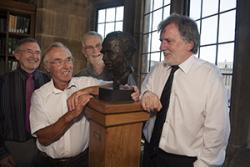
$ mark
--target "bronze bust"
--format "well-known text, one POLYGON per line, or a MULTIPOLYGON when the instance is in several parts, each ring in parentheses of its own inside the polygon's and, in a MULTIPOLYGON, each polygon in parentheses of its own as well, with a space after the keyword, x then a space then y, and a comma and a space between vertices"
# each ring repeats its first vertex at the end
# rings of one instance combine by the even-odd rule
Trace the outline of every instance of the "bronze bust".
MULTIPOLYGON (((113 88, 112 92, 107 93, 107 91, 104 96, 109 98, 107 99, 111 99, 113 97, 108 97, 109 93, 113 94, 109 96, 115 96, 113 100, 121 99, 121 102, 123 98, 126 101, 123 96, 128 96, 129 100, 131 100, 130 94, 133 92, 133 88, 124 86, 125 85, 135 85, 135 82, 132 76, 133 70, 134 72, 132 65, 131 66, 132 58, 136 50, 136 43, 133 37, 129 34, 125 32, 117 31, 108 34, 104 40, 102 46, 103 60, 105 64, 106 69, 111 71, 113 75, 113 88), (128 89, 126 90, 123 89, 128 89)), ((100 89, 100 96, 101 95, 103 90, 100 89)))
POLYGON ((135 53, 136 49, 136 43, 134 39, 130 34, 123 32, 119 31, 115 31, 108 34, 104 40, 102 46, 103 46, 101 51, 103 54, 103 60, 107 69, 112 71, 113 75, 113 81, 114 81, 113 85, 114 89, 118 89, 120 85, 131 84, 129 78, 130 80, 129 75, 131 75, 134 70, 131 64, 133 55, 135 53))

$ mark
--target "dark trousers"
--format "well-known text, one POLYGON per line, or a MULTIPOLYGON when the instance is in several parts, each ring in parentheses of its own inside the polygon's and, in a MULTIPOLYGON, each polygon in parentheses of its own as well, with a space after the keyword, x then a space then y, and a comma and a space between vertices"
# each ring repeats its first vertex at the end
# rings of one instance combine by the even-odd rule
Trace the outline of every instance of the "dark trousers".
POLYGON ((190 157, 181 155, 171 154, 164 151, 158 148, 157 150, 153 151, 149 144, 149 143, 146 142, 144 146, 143 158, 143 162, 142 167, 193 167, 194 160, 195 162, 197 158, 195 157, 190 157))
POLYGON ((38 157, 38 165, 37 163, 36 167, 88 167, 88 149, 76 156, 75 157, 65 158, 54 159, 50 157, 44 153, 40 151, 39 150, 38 157))
POLYGON ((17 167, 34 167, 36 162, 35 162, 36 160, 38 151, 36 145, 35 140, 36 139, 32 138, 31 139, 24 142, 23 142, 5 141, 5 145, 8 150, 13 157, 17 165, 17 167))

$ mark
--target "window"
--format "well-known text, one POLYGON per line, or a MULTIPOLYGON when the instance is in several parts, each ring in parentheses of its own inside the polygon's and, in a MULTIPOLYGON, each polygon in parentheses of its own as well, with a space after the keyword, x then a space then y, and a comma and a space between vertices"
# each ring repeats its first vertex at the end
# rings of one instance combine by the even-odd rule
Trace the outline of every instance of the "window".
POLYGON ((200 48, 197 56, 214 64, 219 67, 224 77, 224 82, 229 96, 230 98, 232 78, 233 64, 234 53, 235 33, 236 9, 236 0, 190 0, 190 17, 192 18, 197 22, 201 36, 200 37, 200 48))
POLYGON ((124 6, 117 6, 119 7, 115 7, 103 9, 98 10, 97 13, 98 14, 97 17, 98 17, 97 22, 97 32, 101 34, 104 38, 108 33, 115 31, 122 31, 123 29, 123 24, 124 10, 124 6))
POLYGON ((166 18, 170 15, 170 0, 145 0, 145 2, 143 18, 144 27, 143 32, 143 42, 142 47, 143 45, 142 52, 142 61, 141 76, 143 77, 149 72, 151 68, 155 63, 160 61, 163 60, 163 56, 159 49, 160 45, 159 36, 159 34, 157 30, 157 27, 160 22, 161 21, 166 18))
MULTIPOLYGON (((230 98, 232 78, 233 64, 234 53, 235 33, 236 9, 236 0, 190 0, 190 6, 189 11, 190 17, 194 19, 198 26, 200 33, 200 47, 197 56, 214 64, 219 67, 224 77, 224 82, 227 89, 227 92, 230 98)), ((160 21, 164 19, 170 15, 171 0, 144 0, 144 4, 143 25, 142 41, 141 62, 141 81, 150 70, 153 65, 157 62, 162 61, 164 57, 159 50, 160 44, 159 38, 159 34, 157 31, 157 27, 160 21)))

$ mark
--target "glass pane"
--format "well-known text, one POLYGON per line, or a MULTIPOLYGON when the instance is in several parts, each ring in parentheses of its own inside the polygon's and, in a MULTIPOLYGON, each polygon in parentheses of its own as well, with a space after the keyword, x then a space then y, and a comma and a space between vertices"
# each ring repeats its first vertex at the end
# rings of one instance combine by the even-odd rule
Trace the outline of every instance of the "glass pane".
POLYGON ((216 49, 215 45, 211 45, 213 46, 200 47, 200 58, 207 61, 212 63, 215 64, 216 54, 216 49))
POLYGON ((232 41, 234 41, 235 35, 235 12, 236 12, 234 9, 233 11, 227 12, 220 15, 220 22, 219 26, 220 24, 219 31, 219 42, 232 41))
POLYGON ((194 19, 195 20, 200 18, 201 16, 201 0, 191 0, 190 5, 190 17, 194 19))
POLYGON ((106 26, 105 36, 109 33, 114 31, 114 23, 107 23, 106 26))
POLYGON ((117 14, 116 12, 116 20, 119 21, 123 20, 124 15, 123 17, 124 11, 124 7, 123 6, 121 7, 117 7, 116 10, 117 14))
POLYGON ((156 65, 160 60, 160 52, 156 52, 158 53, 151 53, 151 59, 150 64, 150 68, 156 65))
POLYGON ((170 0, 164 0, 164 5, 169 5, 170 4, 170 0))
POLYGON ((148 67, 147 72, 151 71, 150 70, 151 66, 151 54, 148 54, 147 57, 147 69, 148 67))
POLYGON ((145 73, 149 72, 148 69, 148 62, 149 64, 148 59, 149 54, 143 54, 142 56, 142 60, 144 63, 142 65, 142 72, 145 73))
POLYGON ((224 11, 229 9, 236 8, 236 0, 220 0, 220 11, 224 11))
POLYGON ((115 31, 123 31, 123 22, 116 22, 115 27, 115 31))
POLYGON ((160 60, 160 52, 155 52, 157 53, 152 53, 151 56, 151 65, 152 63, 153 62, 158 63, 160 60))
POLYGON ((109 21, 115 21, 115 8, 111 8, 107 9, 107 14, 106 12, 107 16, 106 19, 107 23, 109 21))
POLYGON ((162 52, 160 52, 160 55, 161 59, 160 57, 161 60, 159 61, 164 61, 164 56, 162 52))
POLYGON ((98 24, 97 31, 98 33, 102 35, 102 37, 105 37, 104 24, 98 24))
POLYGON ((152 11, 152 5, 153 7, 152 3, 153 5, 153 0, 145 0, 145 12, 143 13, 147 13, 151 11, 152 11))
POLYGON ((153 31, 156 30, 157 30, 158 24, 161 22, 162 18, 162 9, 158 10, 153 13, 153 31))
POLYGON ((152 33, 152 46, 150 47, 152 47, 151 51, 153 52, 161 50, 158 48, 160 48, 160 44, 159 35, 158 31, 156 31, 152 33))
POLYGON ((218 0, 203 0, 203 8, 202 17, 208 16, 212 14, 218 13, 218 0))
POLYGON ((150 51, 149 46, 150 46, 149 43, 150 38, 149 40, 150 36, 148 35, 143 35, 143 42, 142 47, 143 45, 143 51, 141 52, 146 53, 148 53, 150 51))
POLYGON ((227 94, 230 102, 231 87, 232 83, 233 64, 234 52, 234 43, 231 43, 227 44, 222 44, 218 46, 218 67, 219 67, 222 74, 223 74, 223 78, 226 89, 227 94))
POLYGON ((163 0, 154 0, 154 6, 153 10, 155 10, 161 7, 162 7, 163 3, 163 0))
POLYGON ((163 19, 165 19, 170 16, 170 6, 166 6, 165 8, 164 6, 163 13, 163 19))
POLYGON ((200 32, 200 24, 201 22, 200 21, 196 21, 196 23, 198 28, 199 34, 200 32))
POLYGON ((144 19, 144 33, 146 33, 152 31, 151 29, 152 27, 151 28, 152 24, 151 18, 152 14, 153 13, 150 13, 150 14, 145 16, 144 19))
POLYGON ((217 20, 218 16, 217 15, 206 19, 203 19, 202 23, 201 38, 201 45, 209 44, 214 43, 216 42, 217 32, 217 20))
POLYGON ((234 51, 234 43, 230 43, 226 44, 220 44, 218 47, 218 66, 221 68, 227 68, 232 69, 233 67, 234 51))
POLYGON ((147 52, 151 52, 152 48, 151 50, 152 44, 152 33, 149 33, 148 35, 148 39, 149 39, 147 44, 148 48, 147 52))
MULTIPOLYGON (((232 79, 232 74, 229 74, 227 73, 223 75, 224 84, 226 89, 226 93, 228 98, 228 104, 230 104, 231 93, 232 79)), ((224 73, 223 70, 222 73, 224 73)))
POLYGON ((105 9, 101 10, 98 10, 98 23, 105 22, 105 9))

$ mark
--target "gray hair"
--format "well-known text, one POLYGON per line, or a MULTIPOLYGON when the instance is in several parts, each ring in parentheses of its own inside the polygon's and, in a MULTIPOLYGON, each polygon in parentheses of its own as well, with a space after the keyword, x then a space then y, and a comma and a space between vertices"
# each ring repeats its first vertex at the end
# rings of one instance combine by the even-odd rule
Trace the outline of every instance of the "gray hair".
POLYGON ((92 36, 100 38, 101 41, 103 41, 103 39, 102 35, 95 31, 90 31, 86 33, 85 33, 81 41, 81 42, 84 47, 85 43, 84 43, 87 37, 92 36))
POLYGON ((49 55, 48 53, 54 48, 63 48, 68 55, 73 58, 71 51, 67 48, 69 47, 67 47, 60 42, 54 42, 45 50, 43 58, 43 63, 46 64, 48 63, 48 55, 49 55))
POLYGON ((38 41, 36 39, 29 37, 28 38, 24 38, 18 41, 16 46, 15 51, 16 52, 20 50, 23 44, 30 43, 35 43, 39 45, 38 41))
POLYGON ((178 27, 179 32, 183 39, 189 42, 193 42, 194 44, 194 46, 191 51, 195 54, 197 53, 200 41, 200 36, 196 22, 190 18, 189 17, 177 14, 172 14, 166 19, 161 22, 160 23, 158 26, 158 31, 162 32, 166 26, 173 23, 174 24, 178 27))

